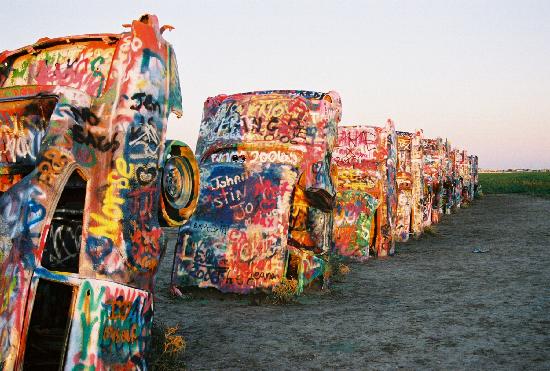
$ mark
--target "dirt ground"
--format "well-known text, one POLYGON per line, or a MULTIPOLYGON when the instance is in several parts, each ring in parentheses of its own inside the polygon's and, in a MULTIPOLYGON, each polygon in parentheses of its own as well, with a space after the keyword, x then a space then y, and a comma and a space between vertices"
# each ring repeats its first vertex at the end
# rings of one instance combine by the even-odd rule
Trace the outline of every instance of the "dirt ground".
POLYGON ((550 369, 550 200, 517 195, 490 195, 446 218, 437 227, 437 236, 426 235, 420 240, 398 245, 398 254, 392 258, 351 264, 352 271, 343 282, 336 282, 329 292, 309 294, 300 298, 297 304, 281 306, 269 304, 251 305, 249 299, 219 295, 179 299, 171 298, 168 292, 169 276, 174 240, 169 245, 169 250, 160 272, 157 288, 156 318, 168 325, 179 324, 187 342, 184 359, 188 369, 397 369, 550 369), (485 253, 473 253, 473 249, 490 250, 485 253))

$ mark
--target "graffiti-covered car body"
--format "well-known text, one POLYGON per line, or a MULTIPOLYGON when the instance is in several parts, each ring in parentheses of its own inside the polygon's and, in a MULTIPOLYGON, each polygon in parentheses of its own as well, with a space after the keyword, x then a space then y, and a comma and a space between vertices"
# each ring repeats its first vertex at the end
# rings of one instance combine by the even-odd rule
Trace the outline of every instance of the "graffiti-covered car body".
POLYGON ((454 179, 453 166, 451 144, 447 138, 444 145, 443 172, 443 183, 443 190, 442 199, 443 214, 450 214, 453 206, 454 200, 454 179))
POLYGON ((426 227, 439 222, 443 211, 443 181, 445 153, 445 146, 442 138, 430 139, 426 138, 422 139, 423 155, 424 199, 423 222, 423 226, 426 227))
POLYGON ((460 174, 461 172, 461 154, 459 149, 453 148, 450 153, 451 172, 449 176, 451 184, 450 185, 450 192, 452 200, 451 205, 451 209, 457 209, 461 207, 462 197, 462 192, 463 180, 460 174))
POLYGON ((474 193, 474 184, 472 180, 472 161, 466 150, 459 150, 457 159, 458 167, 458 175, 461 182, 461 190, 460 195, 462 203, 469 203, 473 201, 474 193))
POLYGON ((330 155, 336 140, 336 129, 341 113, 341 103, 337 92, 319 93, 304 91, 262 91, 231 95, 221 95, 208 99, 205 103, 196 153, 201 169, 201 191, 197 209, 187 225, 180 228, 171 283, 178 287, 213 287, 223 292, 247 293, 251 291, 270 290, 285 278, 298 279, 298 291, 323 272, 324 261, 321 256, 327 253, 330 239, 331 211, 335 192, 330 170, 330 155))
POLYGON ((423 165, 422 131, 418 130, 414 133, 398 131, 397 136, 397 207, 396 227, 394 235, 397 241, 405 242, 408 241, 410 235, 418 236, 423 232, 424 190, 423 165))
MULTIPOLYGON (((159 198, 166 126, 170 112, 181 113, 181 97, 175 56, 170 44, 163 39, 156 16, 146 15, 128 25, 130 31, 119 34, 93 34, 52 39, 44 38, 30 46, 0 54, 0 176, 2 183, 0 202, 0 362, 4 369, 38 368, 93 369, 146 369, 144 354, 149 341, 153 309, 152 293, 154 278, 164 246, 163 232, 159 225, 159 198)), ((172 214, 172 222, 177 222, 177 215, 172 214)))
POLYGON ((474 198, 479 196, 481 192, 481 188, 479 184, 479 173, 478 156, 476 155, 472 155, 470 156, 471 166, 471 173, 473 189, 472 191, 473 197, 474 198))
POLYGON ((389 119, 385 127, 369 126, 342 126, 338 128, 338 144, 334 151, 332 160, 337 172, 337 196, 334 210, 333 249, 335 253, 359 260, 366 260, 371 253, 380 257, 394 254, 395 243, 393 239, 397 207, 396 186, 397 138, 393 122, 389 119))

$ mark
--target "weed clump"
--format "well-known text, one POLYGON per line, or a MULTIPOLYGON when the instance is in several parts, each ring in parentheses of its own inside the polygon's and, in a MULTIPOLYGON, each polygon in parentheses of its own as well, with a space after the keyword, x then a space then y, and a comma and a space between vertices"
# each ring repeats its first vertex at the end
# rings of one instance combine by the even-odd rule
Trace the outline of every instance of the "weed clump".
POLYGON ((432 225, 431 225, 424 227, 424 233, 427 235, 434 236, 438 236, 439 233, 438 232, 436 227, 432 225))
POLYGON ((330 280, 332 282, 341 282, 344 278, 346 276, 351 272, 350 266, 346 264, 346 260, 339 256, 331 256, 328 262, 328 265, 325 273, 326 273, 325 277, 324 277, 326 281, 330 280))
POLYGON ((280 283, 280 284, 274 287, 270 296, 275 304, 288 304, 295 301, 298 285, 298 281, 295 279, 291 279, 283 278, 280 283))
POLYGON ((177 325, 173 327, 168 327, 165 332, 164 353, 171 355, 179 355, 185 351, 186 347, 186 342, 182 335, 176 335, 176 331, 177 332, 179 328, 177 325))
POLYGON ((162 323, 154 322, 152 330, 152 342, 151 351, 149 355, 149 364, 152 370, 158 371, 173 370, 184 370, 186 369, 184 361, 181 359, 186 348, 187 344, 185 338, 181 335, 177 334, 179 327, 178 325, 171 327, 169 327, 162 323))
POLYGON ((351 268, 347 265, 343 263, 339 263, 338 266, 338 274, 341 276, 346 276, 351 272, 351 268))

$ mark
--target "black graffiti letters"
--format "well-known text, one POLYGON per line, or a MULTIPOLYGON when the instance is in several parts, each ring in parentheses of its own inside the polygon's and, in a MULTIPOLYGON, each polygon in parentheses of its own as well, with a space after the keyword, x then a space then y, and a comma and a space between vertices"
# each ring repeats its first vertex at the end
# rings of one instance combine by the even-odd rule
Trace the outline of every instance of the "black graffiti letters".
POLYGON ((111 140, 109 140, 103 135, 98 135, 91 132, 78 125, 74 125, 72 129, 73 137, 74 141, 83 144, 88 145, 102 152, 106 152, 110 150, 113 152, 119 148, 120 144, 117 139, 118 132, 115 132, 111 140))
POLYGON ((137 93, 132 96, 132 100, 138 102, 130 107, 133 110, 139 111, 143 107, 148 111, 156 111, 160 113, 160 104, 154 99, 152 95, 143 93, 137 93))

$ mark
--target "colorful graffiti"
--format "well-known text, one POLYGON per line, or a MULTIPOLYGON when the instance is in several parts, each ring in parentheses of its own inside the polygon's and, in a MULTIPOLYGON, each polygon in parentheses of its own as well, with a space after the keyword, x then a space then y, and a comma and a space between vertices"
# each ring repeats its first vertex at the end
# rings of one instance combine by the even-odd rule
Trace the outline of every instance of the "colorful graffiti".
POLYGON ((398 201, 396 226, 394 236, 397 241, 406 242, 411 235, 417 237, 421 235, 423 230, 424 212, 425 210, 423 164, 422 131, 418 129, 415 133, 403 132, 397 131, 398 154, 397 167, 397 197, 398 201))
POLYGON ((372 254, 381 257, 393 254, 395 246, 393 237, 396 224, 397 198, 396 190, 397 138, 393 122, 389 119, 385 127, 363 126, 343 126, 338 128, 338 146, 334 149, 333 162, 337 172, 337 197, 334 215, 334 253, 362 260, 367 259, 372 249, 372 254))
POLYGON ((327 276, 330 255, 336 254, 362 261, 372 256, 384 257, 395 253, 395 242, 422 235, 423 230, 478 194, 478 159, 440 139, 424 139, 422 129, 413 133, 397 132, 391 119, 383 126, 338 127, 342 111, 339 94, 289 90, 276 90, 217 96, 206 100, 195 156, 185 143, 164 140, 169 113, 181 115, 181 95, 176 59, 171 45, 164 40, 156 16, 146 15, 130 24, 130 31, 120 34, 97 34, 38 40, 34 45, 0 53, 0 367, 6 370, 44 367, 72 369, 148 369, 145 355, 151 336, 154 279, 166 246, 162 226, 180 227, 172 274, 172 288, 189 286, 212 287, 224 292, 268 291, 288 279, 296 279, 298 292, 327 276))
POLYGON ((468 155, 466 150, 458 150, 458 175, 461 182, 461 189, 460 196, 461 202, 468 203, 473 200, 473 193, 472 172, 471 157, 468 155))
POLYGON ((398 203, 396 227, 394 236, 396 240, 404 242, 408 240, 410 231, 410 227, 412 208, 412 186, 413 182, 412 173, 412 161, 411 157, 412 143, 412 133, 397 131, 397 149, 398 153, 397 170, 397 191, 398 203))
POLYGON ((410 235, 417 237, 423 233, 423 229, 439 222, 444 214, 450 214, 453 209, 460 208, 461 203, 472 201, 478 186, 477 171, 477 156, 468 156, 466 152, 451 148, 449 141, 440 138, 432 139, 426 139, 422 137, 422 130, 412 133, 398 132, 398 169, 397 173, 398 193, 398 202, 397 225, 395 237, 399 241, 407 241, 410 235))
MULTIPOLYGON (((142 369, 146 368, 144 355, 152 319, 152 295, 154 279, 165 245, 158 215, 170 215, 170 223, 180 224, 193 210, 198 192, 198 185, 192 174, 182 178, 178 173, 183 168, 174 166, 163 176, 164 160, 178 156, 176 146, 164 144, 168 116, 172 111, 181 116, 181 96, 175 55, 170 44, 163 40, 156 16, 146 15, 133 22, 129 31, 121 34, 99 34, 53 39, 42 39, 30 46, 0 54, 0 278, 0 362, 5 369, 31 368, 38 336, 29 334, 42 326, 57 334, 51 344, 59 344, 50 365, 65 365, 65 369, 142 369), (177 208, 178 197, 186 199, 181 212, 159 210, 160 186, 177 208), (39 311, 58 315, 58 321, 42 321, 39 311), (57 297, 55 307, 47 297, 57 297), (181 183, 193 182, 194 189, 181 183)), ((192 163, 195 158, 187 156, 187 162, 192 163)))
POLYGON ((411 232, 414 237, 418 237, 423 233, 424 227, 424 213, 426 201, 424 197, 424 176, 423 174, 424 154, 422 145, 423 133, 421 129, 416 131, 412 138, 411 159, 412 164, 411 168, 413 180, 412 187, 412 201, 411 224, 411 232))
POLYGON ((454 177, 453 162, 451 156, 451 144, 447 139, 445 142, 444 151, 445 153, 443 163, 443 213, 447 215, 451 213, 454 201, 454 177))
POLYGON ((424 192, 424 200, 423 227, 429 227, 432 223, 437 224, 440 220, 443 210, 443 176, 445 153, 444 141, 440 138, 435 139, 422 139, 422 144, 424 156, 423 160, 424 192))
POLYGON ((378 199, 365 191, 351 190, 338 191, 334 213, 334 229, 333 242, 337 253, 341 255, 353 257, 359 260, 363 260, 369 257, 371 242, 374 237, 371 231, 374 227, 373 221, 375 212, 379 205, 378 199))
POLYGON ((196 154, 200 162, 201 178, 201 190, 197 209, 187 225, 180 228, 171 283, 176 286, 214 287, 220 290, 244 293, 253 290, 268 290, 280 283, 283 277, 297 278, 300 290, 314 278, 321 276, 324 265, 320 261, 329 251, 335 190, 330 171, 330 157, 337 135, 336 126, 340 119, 341 103, 337 93, 319 93, 303 91, 264 91, 209 98, 205 103, 196 154), (288 265, 289 260, 298 259, 300 264, 288 265))
POLYGON ((480 196, 481 192, 481 187, 479 184, 479 173, 478 156, 474 155, 470 156, 471 165, 470 169, 471 175, 471 183, 472 187, 471 194, 471 201, 475 198, 480 196))

